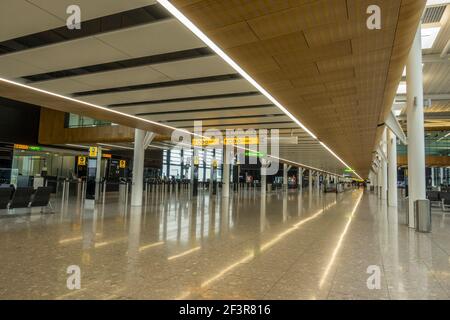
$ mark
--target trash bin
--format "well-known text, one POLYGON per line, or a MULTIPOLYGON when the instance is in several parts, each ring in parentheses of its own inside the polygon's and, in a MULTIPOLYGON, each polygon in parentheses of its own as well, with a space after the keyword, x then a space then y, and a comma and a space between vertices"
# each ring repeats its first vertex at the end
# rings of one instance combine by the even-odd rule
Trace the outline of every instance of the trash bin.
POLYGON ((430 201, 426 199, 422 200, 416 200, 414 204, 415 216, 415 221, 416 231, 421 232, 431 232, 431 208, 430 201))

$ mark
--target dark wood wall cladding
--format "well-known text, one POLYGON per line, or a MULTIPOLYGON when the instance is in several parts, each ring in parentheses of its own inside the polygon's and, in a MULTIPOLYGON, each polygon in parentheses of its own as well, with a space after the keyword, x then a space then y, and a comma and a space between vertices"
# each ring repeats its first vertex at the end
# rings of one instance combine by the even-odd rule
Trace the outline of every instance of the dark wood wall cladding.
POLYGON ((60 111, 45 108, 41 108, 41 112, 39 130, 39 144, 54 144, 77 143, 88 143, 111 142, 129 142, 134 141, 134 128, 125 127, 120 125, 114 126, 85 127, 83 128, 64 128, 65 113, 60 111))

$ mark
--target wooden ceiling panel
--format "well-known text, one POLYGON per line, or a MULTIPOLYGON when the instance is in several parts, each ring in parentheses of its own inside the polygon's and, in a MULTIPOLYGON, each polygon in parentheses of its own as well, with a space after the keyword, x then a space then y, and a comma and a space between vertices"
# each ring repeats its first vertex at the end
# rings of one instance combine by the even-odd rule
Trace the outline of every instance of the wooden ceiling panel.
POLYGON ((321 0, 313 1, 279 0, 275 1, 201 0, 192 2, 185 0, 173 0, 174 4, 220 46, 242 67, 325 143, 362 175, 367 175, 371 161, 371 153, 375 142, 377 125, 390 109, 426 0, 321 0), (379 5, 382 13, 382 30, 369 30, 366 25, 368 5, 379 5))
MULTIPOLYGON (((291 52, 295 50, 304 49, 308 49, 309 47, 303 32, 295 32, 289 34, 258 41, 258 42, 240 46, 228 49, 228 53, 232 55, 235 53, 240 54, 245 54, 248 56, 254 56, 260 54, 271 56, 277 54, 291 52)), ((212 31, 212 34, 214 34, 222 29, 212 31)))
POLYGON ((224 49, 230 48, 258 41, 258 39, 246 22, 240 22, 235 24, 230 25, 214 30, 210 35, 212 40, 217 43, 221 43, 221 48, 224 49))
POLYGON ((291 80, 294 86, 299 87, 304 86, 308 86, 312 84, 318 84, 343 80, 350 80, 355 78, 355 71, 353 67, 349 68, 342 69, 338 71, 325 73, 314 77, 302 77, 296 78, 291 80))
MULTIPOLYGON (((299 5, 289 9, 259 17, 248 21, 249 24, 260 39, 265 39, 291 33, 332 22, 338 21, 347 18, 347 12, 345 0, 322 0, 299 5)), ((280 3, 286 2, 284 1, 277 1, 280 3)))
POLYGON ((323 59, 329 59, 327 58, 349 55, 352 53, 351 45, 350 41, 340 41, 318 47, 314 49, 297 50, 290 52, 279 54, 274 55, 274 58, 278 63, 281 67, 288 67, 292 65, 300 65, 309 62, 319 61, 323 59))
POLYGON ((319 72, 315 63, 311 63, 307 64, 297 65, 292 68, 277 68, 273 70, 266 72, 258 72, 254 74, 255 80, 260 81, 264 83, 268 83, 277 82, 284 79, 290 80, 294 79, 315 77, 319 75, 319 72))
POLYGON ((393 28, 386 33, 377 31, 373 33, 354 38, 351 40, 352 44, 353 54, 364 54, 373 51, 380 52, 380 49, 391 49, 394 42, 395 28, 393 28))

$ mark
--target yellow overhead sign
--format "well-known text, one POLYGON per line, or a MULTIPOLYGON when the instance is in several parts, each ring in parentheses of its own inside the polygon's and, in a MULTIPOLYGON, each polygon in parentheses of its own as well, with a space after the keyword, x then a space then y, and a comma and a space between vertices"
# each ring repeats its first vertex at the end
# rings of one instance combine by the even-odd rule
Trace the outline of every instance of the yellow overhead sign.
POLYGON ((42 147, 38 146, 34 146, 18 144, 14 144, 14 148, 17 149, 23 150, 36 151, 42 151, 42 147))
POLYGON ((78 159, 78 165, 81 166, 85 166, 86 164, 86 157, 82 156, 79 156, 78 159))
MULTIPOLYGON (((247 136, 245 137, 240 137, 224 138, 223 140, 223 144, 226 145, 258 145, 259 143, 259 138, 257 137, 251 137, 247 136)), ((195 146, 215 146, 220 144, 220 139, 218 138, 196 138, 192 139, 192 145, 195 146)))
POLYGON ((97 147, 90 147, 89 150, 89 157, 97 157, 98 150, 97 147))

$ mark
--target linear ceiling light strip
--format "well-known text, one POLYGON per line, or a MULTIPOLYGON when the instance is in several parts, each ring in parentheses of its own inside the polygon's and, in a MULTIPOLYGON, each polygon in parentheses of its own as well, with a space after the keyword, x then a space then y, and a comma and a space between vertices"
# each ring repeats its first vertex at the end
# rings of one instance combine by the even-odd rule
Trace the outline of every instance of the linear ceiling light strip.
MULTIPOLYGON (((184 129, 181 129, 168 125, 143 118, 138 117, 125 113, 94 104, 48 91, 17 82, 0 77, 0 82, 4 82, 12 85, 21 87, 30 90, 48 95, 62 99, 85 105, 90 107, 108 112, 113 113, 122 117, 129 118, 148 123, 153 125, 158 126, 175 131, 182 132, 195 137, 204 138, 208 138, 208 137, 198 134, 189 131, 184 129)), ((320 169, 315 168, 304 164, 281 158, 270 155, 268 156, 279 160, 297 165, 300 167, 309 168, 319 172, 328 173, 339 176, 339 174, 330 172, 320 169)), ((238 149, 250 151, 257 151, 236 145, 238 149)))
POLYGON ((215 52, 233 68, 238 72, 257 89, 296 123, 313 138, 318 141, 335 157, 343 164, 350 169, 361 179, 362 179, 353 169, 326 145, 318 139, 319 138, 315 135, 293 115, 279 102, 247 73, 233 60, 211 40, 196 26, 173 5, 167 0, 156 0, 165 8, 209 47, 215 52))

